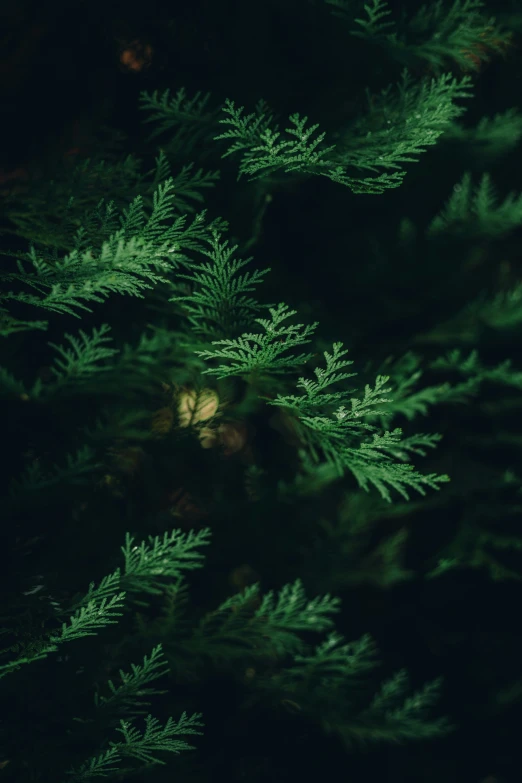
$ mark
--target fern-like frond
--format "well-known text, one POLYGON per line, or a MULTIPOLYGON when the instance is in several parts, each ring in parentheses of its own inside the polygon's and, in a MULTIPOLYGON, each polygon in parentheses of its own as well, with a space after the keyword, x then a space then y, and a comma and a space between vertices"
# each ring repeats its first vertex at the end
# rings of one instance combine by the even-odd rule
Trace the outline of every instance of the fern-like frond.
POLYGON ((365 743, 375 741, 400 742, 408 740, 422 740, 447 734, 453 728, 445 717, 433 718, 429 716, 434 705, 439 700, 442 681, 438 678, 426 684, 419 690, 411 694, 407 673, 403 669, 383 683, 380 690, 373 699, 369 707, 360 714, 360 723, 356 726, 344 726, 345 740, 365 743))
POLYGON ((230 246, 227 241, 221 241, 221 234, 214 230, 208 241, 208 248, 199 251, 210 260, 192 264, 185 273, 178 272, 177 278, 189 280, 191 294, 172 297, 169 301, 183 303, 183 309, 186 313, 191 324, 193 333, 212 338, 219 338, 236 334, 241 330, 252 325, 254 316, 261 308, 256 299, 244 295, 248 292, 253 291, 270 269, 239 273, 252 259, 241 259, 234 256, 237 246, 230 246))
POLYGON ((325 731, 337 733, 347 746, 380 742, 399 742, 405 740, 420 740, 445 734, 452 728, 446 719, 431 716, 432 707, 438 699, 441 682, 437 680, 427 684, 417 692, 410 695, 407 675, 403 670, 385 681, 368 706, 368 695, 374 689, 369 676, 380 664, 375 643, 368 634, 349 644, 337 632, 332 632, 317 647, 296 653, 290 666, 256 683, 261 693, 267 692, 321 723, 325 731))
POLYGON ((95 213, 100 204, 100 193, 108 192, 117 210, 122 209, 146 185, 141 168, 141 161, 131 154, 120 160, 85 159, 64 168, 57 164, 50 178, 46 176, 35 178, 20 194, 16 191, 7 196, 4 211, 16 230, 16 235, 39 247, 40 252, 55 248, 61 253, 70 251, 74 243, 74 237, 79 228, 87 228, 88 216, 95 213))
POLYGON ((146 766, 166 764, 162 757, 164 753, 178 753, 195 748, 179 737, 183 735, 202 735, 201 714, 197 713, 189 716, 184 711, 177 722, 170 716, 164 725, 150 714, 146 716, 144 729, 141 730, 129 721, 121 720, 120 725, 116 730, 122 735, 122 740, 118 742, 111 741, 108 749, 84 762, 80 765, 67 771, 67 783, 91 783, 96 778, 114 775, 120 771, 121 762, 126 759, 134 759, 146 766))
POLYGON ((430 386, 419 386, 423 374, 420 357, 411 352, 409 352, 396 361, 387 360, 384 366, 390 375, 390 388, 394 397, 387 404, 385 413, 380 414, 380 422, 386 428, 396 416, 403 416, 410 421, 419 415, 427 415, 430 408, 439 404, 465 402, 469 401, 477 391, 479 385, 473 384, 452 384, 448 382, 430 386))
POLYGON ((431 369, 447 371, 457 371, 476 384, 488 381, 509 387, 522 388, 522 372, 513 368, 511 360, 506 360, 491 367, 484 365, 476 350, 470 352, 469 356, 464 356, 461 350, 455 349, 430 363, 431 369))
POLYGON ((476 125, 466 125, 456 122, 450 124, 445 134, 445 139, 457 142, 467 149, 471 149, 476 155, 480 155, 481 161, 490 161, 513 150, 519 142, 522 135, 522 115, 517 107, 512 107, 504 112, 498 113, 491 117, 483 116, 476 125))
POLYGON ((178 737, 182 735, 202 735, 200 729, 203 725, 200 719, 202 715, 198 713, 189 716, 184 712, 176 723, 172 717, 167 718, 166 724, 162 726, 159 720, 150 715, 145 718, 145 729, 141 732, 138 728, 127 721, 122 720, 118 729, 124 739, 121 743, 110 743, 116 747, 121 756, 135 758, 147 764, 166 764, 159 753, 171 752, 177 754, 185 750, 191 750, 195 747, 178 737))
POLYGON ((318 133, 318 124, 308 125, 308 118, 295 113, 290 116, 290 126, 286 128, 283 135, 273 121, 272 115, 261 110, 249 115, 243 115, 244 107, 236 108, 233 101, 228 100, 223 109, 226 117, 219 121, 228 126, 228 131, 214 138, 233 142, 223 156, 240 152, 239 176, 246 175, 254 179, 270 175, 277 171, 293 173, 322 175, 349 187, 354 193, 381 193, 400 184, 405 174, 403 164, 417 161, 419 155, 436 142, 449 124, 465 110, 456 103, 457 99, 471 97, 471 78, 465 75, 460 81, 448 73, 430 81, 414 82, 405 69, 394 97, 389 86, 377 97, 368 95, 370 111, 366 116, 336 134, 338 139, 335 144, 325 144, 325 132, 318 133), (350 169, 371 171, 375 176, 361 178, 348 173, 350 169))
POLYGON ((131 716, 136 716, 147 712, 146 707, 150 707, 150 702, 145 700, 154 695, 164 694, 168 691, 150 687, 151 683, 165 675, 169 669, 167 661, 164 657, 161 645, 157 645, 152 650, 149 657, 145 655, 141 665, 131 664, 131 673, 119 670, 120 683, 116 684, 110 679, 107 684, 111 694, 107 696, 96 694, 95 699, 96 706, 106 711, 122 713, 131 716))
POLYGON ((88 636, 96 636, 98 631, 102 628, 118 622, 117 618, 123 615, 122 609, 124 604, 125 592, 121 592, 110 597, 104 597, 100 600, 94 599, 83 605, 69 618, 68 622, 63 623, 60 634, 53 634, 50 638, 51 643, 57 644, 76 640, 88 636))
POLYGON ((169 89, 162 91, 156 90, 152 93, 141 92, 139 106, 144 115, 143 122, 155 126, 149 136, 149 140, 163 136, 167 138, 162 144, 168 156, 183 163, 196 157, 202 159, 211 147, 211 141, 214 136, 221 107, 210 107, 210 93, 197 92, 190 98, 186 91, 182 86, 173 95, 169 89))
POLYGON ((69 334, 64 335, 70 346, 66 348, 49 342, 50 347, 54 348, 61 358, 55 358, 51 371, 60 384, 86 375, 91 375, 95 372, 100 372, 102 368, 97 364, 103 360, 111 358, 119 352, 115 349, 106 347, 111 340, 107 335, 111 328, 107 324, 103 324, 99 329, 94 328, 91 336, 87 335, 83 330, 79 330, 79 338, 69 334))
POLYGON ((154 138, 167 131, 171 132, 175 127, 189 123, 195 124, 208 123, 209 119, 214 114, 208 110, 208 103, 210 99, 210 93, 196 92, 193 97, 189 98, 184 87, 178 89, 173 96, 168 88, 162 92, 157 90, 150 94, 144 91, 140 94, 140 109, 149 114, 143 119, 143 123, 157 123, 156 128, 150 133, 150 138, 154 138))
POLYGON ((483 173, 477 187, 473 190, 471 175, 468 171, 454 188, 453 192, 445 207, 431 222, 428 229, 428 236, 453 235, 479 239, 499 238, 522 226, 522 194, 510 193, 500 204, 489 174, 483 173))
POLYGON ((341 371, 352 363, 345 359, 346 352, 340 343, 334 343, 332 354, 325 352, 326 369, 315 368, 316 382, 300 378, 296 386, 305 392, 300 395, 278 395, 268 403, 286 408, 295 418, 295 427, 304 447, 302 454, 305 469, 314 471, 318 463, 325 460, 341 475, 347 470, 353 474, 361 488, 368 490, 372 484, 386 501, 391 501, 390 488, 394 489, 407 499, 409 487, 425 495, 425 487, 437 489, 439 484, 449 480, 447 476, 423 475, 414 470, 413 466, 393 461, 389 458, 407 460, 410 453, 422 454, 424 449, 433 447, 438 440, 437 435, 419 435, 403 441, 401 429, 382 433, 371 423, 372 419, 386 416, 390 399, 387 395, 390 391, 388 376, 377 376, 374 386, 366 385, 362 396, 353 396, 353 390, 324 392, 331 384, 344 381, 354 374, 341 371))
POLYGON ((153 175, 151 186, 153 193, 163 181, 172 180, 175 197, 174 205, 179 214, 189 214, 194 212, 196 203, 202 204, 204 200, 203 191, 213 188, 221 176, 219 171, 205 171, 201 168, 195 170, 193 163, 184 164, 178 172, 173 175, 171 166, 164 150, 160 149, 156 162, 156 168, 149 173, 153 175))
POLYGON ((390 85, 381 91, 380 95, 371 95, 367 90, 368 112, 340 133, 337 148, 337 154, 343 165, 377 172, 381 169, 401 170, 403 163, 415 162, 428 147, 434 145, 451 122, 464 113, 464 108, 457 103, 458 99, 470 98, 472 83, 469 75, 458 79, 447 73, 430 80, 414 81, 406 68, 402 73, 401 80, 395 89, 390 85))
POLYGON ((196 548, 210 544, 210 529, 206 528, 196 532, 192 530, 187 533, 177 529, 169 533, 165 532, 162 538, 149 536, 148 542, 143 541, 138 545, 134 544, 134 539, 130 534, 126 535, 125 544, 122 548, 125 561, 122 584, 130 593, 138 593, 161 594, 165 578, 176 579, 185 571, 201 568, 204 557, 196 548))
POLYGON ((287 324, 283 322, 297 313, 281 302, 276 308, 269 308, 271 319, 253 319, 263 327, 264 333, 246 333, 235 339, 225 339, 211 342, 213 346, 224 346, 195 352, 206 360, 220 360, 219 366, 206 369, 203 373, 216 375, 219 379, 231 376, 249 375, 253 373, 279 373, 304 363, 311 358, 311 354, 284 355, 288 350, 310 342, 310 338, 317 327, 317 323, 305 326, 301 324, 287 324))
MULTIPOLYGON (((165 274, 187 259, 186 251, 201 249, 209 229, 223 227, 225 222, 218 220, 210 226, 206 225, 204 212, 198 214, 188 223, 186 215, 178 215, 175 210, 174 181, 170 179, 159 185, 153 195, 151 213, 145 210, 142 196, 137 196, 119 218, 120 227, 104 240, 99 250, 84 248, 84 230, 79 229, 75 241, 78 248, 62 257, 50 253, 41 254, 33 246, 22 260, 18 258, 18 272, 0 274, 0 280, 7 284, 16 283, 30 289, 20 292, 0 290, 0 303, 18 302, 60 313, 65 313, 79 317, 77 310, 91 311, 87 303, 102 303, 111 292, 143 298, 143 290, 149 290, 159 283, 168 283, 165 274)), ((107 218, 114 225, 113 207, 108 207, 107 218)))
POLYGON ((273 590, 261 597, 258 584, 253 585, 223 602, 216 611, 204 617, 196 630, 190 643, 196 651, 215 660, 234 660, 239 656, 244 656, 246 651, 259 656, 276 655, 280 657, 304 650, 304 642, 299 634, 303 632, 321 632, 333 628, 331 615, 339 612, 339 599, 328 595, 320 596, 311 600, 307 598, 301 581, 297 579, 294 583, 285 585, 277 595, 273 590))
POLYGON ((0 307, 0 336, 4 337, 22 332, 32 331, 36 330, 45 331, 48 325, 48 321, 20 319, 14 316, 5 308, 0 307))
POLYGON ((98 755, 91 758, 76 767, 67 770, 67 778, 61 783, 90 783, 97 778, 107 777, 117 774, 121 760, 121 756, 116 745, 114 745, 98 755))
POLYGON ((392 11, 387 0, 370 0, 364 7, 364 14, 355 19, 356 4, 349 0, 325 0, 326 4, 332 7, 332 12, 350 26, 350 35, 377 43, 384 47, 389 55, 404 63, 416 59, 427 62, 435 72, 454 64, 465 70, 479 70, 482 63, 488 61, 492 53, 502 54, 511 42, 512 34, 504 30, 489 16, 484 13, 485 3, 481 0, 454 0, 450 3, 440 0, 424 4, 411 16, 404 12, 397 22, 392 18, 392 11))
MULTIPOLYGON (((378 38, 384 34, 391 35, 395 26, 394 22, 390 21, 391 11, 386 0, 372 0, 364 6, 366 17, 352 19, 360 27, 352 32, 352 35, 357 35, 364 37, 378 38)), ((334 14, 341 18, 349 19, 348 13, 352 4, 346 0, 325 0, 326 3, 335 9, 334 14)))
POLYGON ((318 128, 317 124, 307 127, 308 118, 293 113, 289 118, 291 125, 285 131, 289 138, 282 138, 277 129, 270 128, 270 118, 257 114, 242 116, 243 107, 237 109, 232 101, 228 101, 223 109, 228 115, 228 119, 220 121, 231 126, 229 130, 214 138, 218 139, 235 139, 234 143, 228 150, 226 155, 232 154, 240 150, 245 150, 239 168, 239 176, 246 174, 254 179, 280 169, 290 172, 296 171, 313 173, 313 171, 327 165, 327 155, 335 149, 335 145, 321 147, 326 133, 315 134, 318 128))

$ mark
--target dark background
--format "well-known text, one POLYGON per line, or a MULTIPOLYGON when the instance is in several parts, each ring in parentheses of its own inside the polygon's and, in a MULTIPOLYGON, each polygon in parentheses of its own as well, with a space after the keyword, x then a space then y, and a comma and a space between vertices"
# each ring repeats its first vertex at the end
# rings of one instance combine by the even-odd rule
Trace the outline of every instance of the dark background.
MULTIPOLYGON (((399 77, 388 64, 379 64, 376 52, 354 38, 345 43, 339 23, 324 14, 320 30, 310 23, 316 13, 315 3, 296 2, 252 4, 201 0, 185 4, 76 2, 33 3, 20 1, 0 5, 0 103, 1 109, 0 190, 68 155, 89 155, 100 127, 106 124, 125 130, 129 152, 146 149, 137 104, 139 91, 185 86, 189 93, 199 89, 211 92, 218 103, 228 96, 251 110, 261 96, 285 116, 294 111, 312 116, 327 130, 358 111, 361 86, 378 88, 399 77), (145 63, 135 70, 122 63, 122 54, 131 45, 145 63)), ((384 592, 368 589, 344 597, 343 629, 350 639, 368 631, 375 636, 388 670, 407 667, 416 683, 443 674, 446 682, 443 710, 457 725, 457 731, 441 742, 382 748, 346 755, 335 739, 315 733, 297 719, 261 713, 244 725, 234 712, 234 696, 226 683, 215 682, 205 697, 205 738, 197 741, 199 758, 187 779, 282 781, 314 780, 327 774, 358 783, 370 779, 410 783, 501 783, 522 778, 519 750, 520 707, 499 712, 490 705, 490 694, 503 679, 502 668, 520 673, 520 585, 490 583, 483 575, 465 573, 438 581, 416 582, 384 592)), ((402 187, 380 196, 358 196, 322 178, 310 179, 276 193, 265 218, 262 237, 253 251, 257 265, 273 267, 264 296, 304 309, 303 318, 320 321, 323 339, 343 339, 356 355, 378 359, 406 348, 412 335, 422 332, 498 281, 498 266, 489 262, 471 274, 452 255, 425 247, 413 260, 403 258, 394 246, 399 219, 408 215, 422 228, 442 205, 466 168, 481 170, 481 162, 442 142, 413 165, 402 187)), ((522 73, 519 40, 506 60, 496 59, 479 73, 467 118, 470 123, 519 103, 522 73)), ((234 235, 246 239, 249 227, 236 202, 233 172, 225 167, 223 183, 209 201, 210 213, 228 218, 234 235)), ((522 182, 520 151, 495 163, 495 183, 503 193, 522 182)), ((520 233, 494 249, 499 260, 508 258, 518 274, 520 233)), ((258 567, 267 569, 273 547, 267 524, 258 567)), ((215 567, 224 572, 229 564, 223 555, 215 567)), ((432 525, 444 524, 434 513, 432 525)))

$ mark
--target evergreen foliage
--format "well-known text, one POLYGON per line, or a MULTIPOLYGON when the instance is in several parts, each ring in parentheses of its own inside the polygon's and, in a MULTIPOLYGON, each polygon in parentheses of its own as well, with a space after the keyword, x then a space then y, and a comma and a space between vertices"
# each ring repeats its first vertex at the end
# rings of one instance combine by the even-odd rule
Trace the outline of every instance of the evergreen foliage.
MULTIPOLYGON (((449 480, 449 476, 423 475, 415 471, 411 465, 393 462, 390 457, 408 458, 408 452, 424 455, 423 448, 433 448, 440 436, 434 435, 417 435, 403 440, 401 430, 380 432, 366 420, 369 415, 384 414, 390 399, 384 396, 390 389, 386 387, 389 377, 377 376, 374 386, 366 385, 362 398, 350 396, 351 392, 323 392, 327 387, 352 377, 354 373, 338 372, 353 363, 342 358, 347 352, 340 343, 334 343, 332 353, 325 351, 326 369, 315 368, 316 381, 311 381, 301 377, 296 386, 304 390, 303 395, 279 395, 268 403, 284 407, 295 416, 296 431, 306 448, 302 453, 306 464, 319 463, 323 457, 341 476, 346 469, 353 474, 362 490, 374 486, 386 500, 391 501, 390 487, 396 490, 408 500, 408 486, 424 495, 424 485, 436 490, 439 484, 449 480)), ((265 329, 265 335, 245 334, 235 340, 213 341, 212 345, 225 345, 222 349, 200 352, 206 359, 231 359, 233 363, 204 371, 222 378, 234 374, 265 372, 279 372, 284 368, 306 363, 312 355, 301 354, 296 357, 281 357, 285 351, 309 341, 308 337, 316 325, 307 329, 301 325, 283 326, 283 320, 296 313, 281 303, 277 309, 270 308, 272 320, 256 319, 265 329)))
POLYGON ((232 101, 226 101, 224 108, 227 117, 219 121, 231 127, 215 139, 234 140, 224 157, 241 151, 242 157, 238 176, 246 175, 254 179, 268 176, 280 170, 326 176, 333 181, 347 186, 355 193, 378 194, 400 185, 405 175, 403 164, 416 161, 418 156, 435 143, 451 121, 460 116, 465 110, 454 102, 459 98, 471 98, 471 81, 468 75, 459 80, 448 74, 417 84, 404 69, 394 97, 390 87, 385 88, 378 97, 368 94, 369 114, 343 130, 339 144, 323 145, 326 133, 314 135, 318 128, 318 124, 307 127, 308 118, 295 113, 289 117, 290 125, 282 137, 277 125, 273 125, 273 117, 261 104, 253 114, 243 115, 244 107, 236 108, 232 101), (347 168, 372 172, 377 175, 363 178, 350 176, 346 172, 347 168))
POLYGON ((512 193, 507 196, 502 203, 498 204, 496 194, 490 177, 486 172, 482 176, 474 192, 472 188, 471 175, 466 173, 461 182, 457 184, 444 210, 435 217, 428 228, 428 235, 459 233, 465 232, 466 237, 474 236, 478 238, 493 238, 499 235, 505 235, 519 226, 522 220, 522 196, 512 193))
MULTIPOLYGON (((38 252, 34 246, 16 262, 18 271, 1 275, 5 283, 18 283, 37 293, 6 291, 0 297, 4 303, 16 302, 31 305, 53 312, 78 316, 77 310, 91 311, 86 302, 102 303, 112 292, 143 298, 142 292, 158 284, 168 282, 164 274, 187 258, 186 251, 198 249, 211 227, 205 225, 205 213, 199 213, 190 223, 185 215, 176 215, 174 211, 174 181, 168 178, 154 193, 151 215, 146 214, 142 196, 137 196, 121 216, 117 215, 113 204, 100 202, 93 215, 86 215, 87 228, 80 227, 72 238, 73 250, 62 258, 45 250, 38 252), (97 250, 91 246, 93 225, 97 226, 97 250)), ((2 333, 5 337, 16 330, 46 327, 47 322, 20 322, 2 308, 5 315, 2 333)))
POLYGON ((353 14, 357 4, 347 0, 325 0, 335 14, 351 26, 350 34, 381 45, 393 56, 400 60, 405 57, 425 60, 435 72, 452 64, 471 70, 478 70, 482 62, 489 59, 492 54, 500 54, 511 41, 511 35, 486 14, 486 4, 481 0, 456 0, 452 3, 441 0, 423 5, 413 14, 397 21, 387 0, 373 0, 364 5, 364 14, 359 18, 354 18, 353 14))
POLYGON ((206 338, 236 333, 244 326, 250 324, 253 314, 261 309, 258 301, 243 294, 256 290, 255 286, 260 283, 269 269, 238 274, 239 270, 251 261, 251 258, 243 259, 233 258, 237 246, 230 247, 227 241, 222 242, 218 231, 214 231, 209 239, 209 248, 200 252, 211 260, 205 262, 191 264, 186 273, 179 273, 178 278, 190 281, 192 291, 189 295, 171 297, 170 301, 184 303, 184 309, 193 328, 193 334, 203 334, 206 338))
POLYGON ((323 642, 307 655, 295 655, 293 666, 285 669, 268 684, 269 689, 283 690, 287 699, 305 710, 316 714, 327 731, 336 731, 348 747, 369 742, 398 742, 408 739, 444 735, 451 727, 445 718, 430 719, 428 715, 434 700, 439 697, 440 681, 433 681, 414 694, 408 695, 409 685, 406 672, 400 671, 382 684, 369 705, 360 707, 356 719, 346 721, 343 717, 344 701, 359 701, 365 678, 378 664, 375 645, 370 637, 365 636, 354 643, 345 643, 342 637, 333 632, 323 642), (331 698, 332 692, 336 693, 336 704, 331 698))
MULTIPOLYGON (((483 723, 508 703, 509 677, 519 694, 518 645, 491 656, 496 671, 483 686, 467 661, 472 646, 432 617, 488 605, 492 581, 509 590, 522 574, 520 393, 522 378, 515 347, 522 316, 516 242, 522 218, 521 195, 507 191, 500 163, 522 136, 522 117, 514 107, 468 122, 464 107, 477 99, 475 84, 488 61, 510 56, 516 36, 490 16, 484 0, 440 0, 398 13, 388 1, 312 0, 303 6, 287 0, 259 12, 259 32, 238 15, 233 70, 249 64, 242 35, 261 41, 276 9, 296 33, 354 50, 335 53, 305 96, 305 75, 281 73, 281 90, 276 89, 278 60, 263 64, 270 104, 231 77, 220 103, 213 103, 216 84, 199 84, 189 68, 186 89, 166 79, 139 93, 138 109, 149 135, 135 140, 103 126, 87 154, 34 168, 25 182, 4 188, 0 284, 0 382, 7 467, 1 477, 4 526, 0 685, 9 714, 0 727, 0 774, 8 781, 86 783, 100 778, 208 781, 230 764, 229 779, 287 779, 252 757, 271 754, 283 735, 296 765, 304 737, 324 768, 326 751, 352 765, 361 746, 419 741, 424 755, 462 720, 484 732, 472 712, 479 703, 483 723), (316 266, 309 281, 302 258, 284 260, 289 236, 304 256, 308 239, 316 266), (454 707, 464 692, 458 677, 475 679, 471 707, 454 707), (393 237, 398 199, 416 201, 393 237), (374 72, 347 87, 346 75, 365 62, 374 72), (325 177, 348 190, 324 187, 313 176, 325 177), (352 260, 344 264, 347 242, 353 242, 352 260), (246 747, 238 755, 229 738, 246 747)), ((176 23, 165 25, 164 36, 176 35, 176 23)), ((429 782, 448 775, 433 768, 429 782)), ((211 35, 203 51, 214 52, 211 35)))
POLYGON ((219 378, 225 378, 230 376, 259 373, 278 373, 307 362, 311 358, 311 354, 300 354, 296 356, 282 356, 288 350, 310 342, 310 338, 318 325, 288 324, 284 322, 297 313, 290 310, 286 304, 280 303, 275 307, 268 308, 272 319, 253 319, 263 327, 264 333, 245 333, 238 338, 212 341, 212 345, 225 346, 220 349, 208 349, 197 353, 208 361, 221 359, 230 360, 230 364, 221 364, 217 367, 212 367, 205 370, 205 374, 215 375, 219 378))

